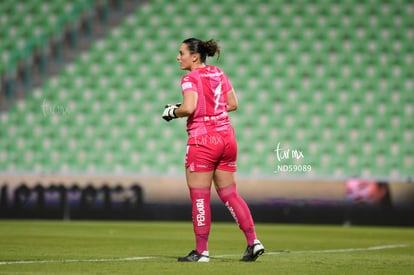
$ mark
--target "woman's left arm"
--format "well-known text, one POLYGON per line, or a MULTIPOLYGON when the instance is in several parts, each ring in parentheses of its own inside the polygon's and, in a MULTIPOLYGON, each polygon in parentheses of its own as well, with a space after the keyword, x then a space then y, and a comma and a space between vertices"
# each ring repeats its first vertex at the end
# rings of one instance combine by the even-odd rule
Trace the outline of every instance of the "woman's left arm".
POLYGON ((185 117, 189 116, 195 111, 197 104, 198 94, 194 91, 188 91, 183 94, 183 102, 175 111, 176 116, 179 117, 185 117))

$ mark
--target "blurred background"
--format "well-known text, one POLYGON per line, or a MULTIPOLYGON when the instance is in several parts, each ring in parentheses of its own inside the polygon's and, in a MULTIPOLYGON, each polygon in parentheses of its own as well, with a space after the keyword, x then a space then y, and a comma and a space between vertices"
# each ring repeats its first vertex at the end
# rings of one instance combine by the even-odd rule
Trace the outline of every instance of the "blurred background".
MULTIPOLYGON (((0 218, 104 219, 191 219, 191 210, 184 175, 184 159, 186 143, 185 120, 181 119, 167 123, 160 118, 164 105, 181 101, 180 80, 183 74, 175 59, 182 40, 191 37, 218 40, 222 50, 220 58, 209 60, 210 64, 219 66, 228 74, 239 97, 239 111, 230 114, 239 141, 238 174, 239 191, 248 202, 257 221, 350 224, 414 225, 413 140, 414 92, 414 3, 408 0, 384 1, 325 0, 305 1, 264 0, 250 1, 181 0, 175 1, 102 0, 46 1, 39 0, 21 1, 3 0, 0 4, 0 218)), ((213 195, 214 220, 227 220, 232 218, 213 195)))

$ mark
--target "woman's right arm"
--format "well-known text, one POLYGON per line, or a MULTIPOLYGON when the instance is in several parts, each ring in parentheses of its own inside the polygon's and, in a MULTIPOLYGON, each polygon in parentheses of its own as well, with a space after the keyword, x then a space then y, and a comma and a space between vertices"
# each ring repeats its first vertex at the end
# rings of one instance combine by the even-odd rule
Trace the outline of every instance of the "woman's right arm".
POLYGON ((232 89, 227 95, 227 112, 229 112, 237 110, 238 106, 238 100, 234 90, 232 89))

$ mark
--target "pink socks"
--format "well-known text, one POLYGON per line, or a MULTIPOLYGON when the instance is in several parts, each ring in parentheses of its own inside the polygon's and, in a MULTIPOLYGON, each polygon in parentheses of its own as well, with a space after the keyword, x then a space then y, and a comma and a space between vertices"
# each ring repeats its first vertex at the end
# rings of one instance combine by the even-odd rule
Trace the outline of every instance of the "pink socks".
MULTIPOLYGON (((203 253, 203 251, 208 251, 208 239, 210 231, 211 223, 210 196, 210 188, 190 188, 190 195, 192 203, 192 213, 193 225, 196 242, 196 249, 199 254, 203 253)), ((251 246, 257 238, 252 217, 249 208, 243 199, 238 195, 235 183, 225 188, 217 190, 218 195, 228 209, 238 225, 240 229, 244 232, 248 245, 251 246)))
POLYGON ((247 205, 243 199, 238 195, 235 183, 225 188, 217 190, 218 195, 228 209, 238 225, 240 229, 244 232, 247 242, 249 246, 253 245, 255 239, 257 238, 251 213, 247 205))
POLYGON ((196 241, 196 249, 199 254, 203 253, 203 251, 208 251, 208 239, 210 231, 211 221, 210 198, 210 188, 190 188, 190 195, 192 203, 192 213, 193 225, 196 241))

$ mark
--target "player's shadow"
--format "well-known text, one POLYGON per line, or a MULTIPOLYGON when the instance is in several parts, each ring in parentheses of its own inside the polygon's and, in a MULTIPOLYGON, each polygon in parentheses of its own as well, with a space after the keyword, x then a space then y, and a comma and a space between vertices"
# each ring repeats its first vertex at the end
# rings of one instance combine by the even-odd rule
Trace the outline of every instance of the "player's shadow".
MULTIPOLYGON (((241 260, 237 258, 223 257, 218 257, 210 256, 210 262, 235 262, 241 260)), ((155 258, 162 258, 164 259, 173 261, 178 262, 178 256, 164 255, 158 255, 156 256, 152 256, 155 258)))
MULTIPOLYGON (((240 262, 241 256, 239 258, 233 255, 213 256, 210 256, 210 262, 240 262)), ((270 255, 281 254, 286 254, 291 252, 288 250, 277 250, 273 251, 266 252, 260 257, 266 256, 266 254, 270 255)), ((158 255, 156 256, 152 256, 155 258, 162 258, 178 262, 178 256, 164 255, 158 255)))

